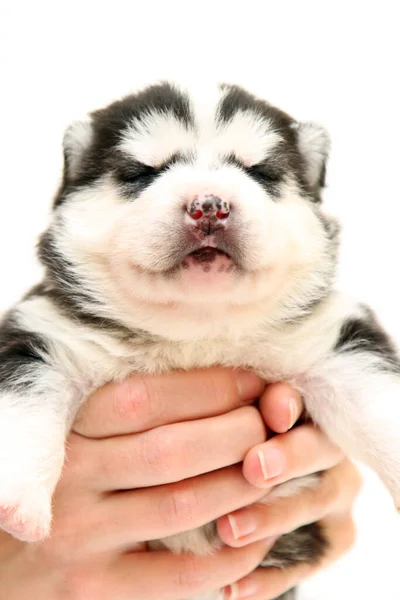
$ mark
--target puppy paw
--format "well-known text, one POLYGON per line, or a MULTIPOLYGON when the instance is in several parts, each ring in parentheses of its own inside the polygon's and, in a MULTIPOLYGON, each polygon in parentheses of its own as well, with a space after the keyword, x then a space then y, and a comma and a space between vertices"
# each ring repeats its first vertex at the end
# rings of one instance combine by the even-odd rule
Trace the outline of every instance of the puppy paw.
MULTIPOLYGON (((38 541, 49 535, 51 527, 52 507, 52 496, 61 474, 64 458, 65 430, 63 424, 57 421, 53 413, 42 413, 38 403, 30 410, 26 408, 22 410, 22 399, 12 396, 7 397, 0 394, 0 399, 3 404, 0 421, 0 528, 22 541, 31 542, 38 541)), ((46 401, 41 403, 46 407, 46 401)))
POLYGON ((49 535, 51 527, 51 496, 45 492, 40 491, 39 486, 31 486, 22 486, 15 490, 11 490, 7 493, 3 486, 0 490, 0 528, 22 541, 29 542, 34 542, 42 540, 49 535))

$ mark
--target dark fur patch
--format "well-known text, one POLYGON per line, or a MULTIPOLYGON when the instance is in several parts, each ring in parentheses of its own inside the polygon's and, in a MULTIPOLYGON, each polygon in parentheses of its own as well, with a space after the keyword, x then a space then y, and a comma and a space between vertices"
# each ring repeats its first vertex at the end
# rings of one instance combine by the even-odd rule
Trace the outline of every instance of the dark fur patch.
POLYGON ((394 345, 388 334, 384 331, 378 322, 372 310, 364 306, 366 316, 363 318, 350 318, 342 325, 339 336, 334 349, 341 353, 365 352, 375 355, 383 359, 384 363, 382 367, 391 372, 400 373, 400 361, 394 345))
POLYGON ((77 278, 74 272, 73 266, 58 250, 54 239, 55 229, 49 229, 40 238, 38 246, 38 257, 40 261, 46 268, 46 275, 47 285, 44 289, 52 290, 53 288, 64 291, 66 303, 70 301, 76 304, 87 302, 93 302, 90 297, 88 292, 77 278))
POLYGON ((318 563, 325 553, 329 545, 328 541, 320 524, 316 523, 312 523, 287 534, 281 536, 260 565, 264 567, 271 567, 271 566, 283 568, 293 566, 300 563, 318 563))
POLYGON ((112 163, 112 174, 115 181, 119 186, 119 188, 127 199, 134 199, 157 179, 161 175, 167 171, 173 166, 179 163, 184 164, 190 161, 190 157, 177 153, 172 156, 160 166, 156 167, 145 165, 126 156, 121 151, 116 151, 112 163))
MULTIPOLYGON (((133 332, 113 319, 100 316, 89 310, 82 307, 80 303, 82 297, 78 292, 74 294, 60 287, 55 287, 50 283, 45 281, 37 285, 26 294, 25 298, 42 297, 49 299, 54 306, 59 310, 61 314, 68 318, 76 323, 101 330, 107 330, 108 334, 116 336, 120 339, 132 339, 133 332)), ((93 312, 95 310, 96 302, 92 301, 93 312)))
POLYGON ((292 588, 292 589, 287 591, 287 592, 275 599, 276 600, 296 600, 297 595, 296 588, 292 588))
MULTIPOLYGON (((277 130, 287 131, 295 121, 286 113, 274 107, 262 99, 257 98, 256 96, 237 86, 233 85, 224 84, 220 87, 226 92, 219 105, 217 116, 218 120, 222 125, 230 122, 237 112, 251 112, 272 121, 277 130)), ((290 140, 292 141, 296 138, 290 134, 290 140)))
POLYGON ((106 172, 112 172, 116 161, 119 163, 119 153, 115 150, 121 139, 122 131, 135 119, 139 122, 151 112, 170 113, 186 127, 193 126, 193 118, 190 108, 189 98, 172 85, 167 83, 161 83, 147 88, 138 94, 130 95, 106 107, 91 114, 93 126, 93 137, 89 146, 83 154, 78 168, 72 177, 69 171, 68 155, 64 154, 64 174, 62 183, 54 201, 54 206, 61 204, 71 192, 94 182, 106 172))
POLYGON ((116 321, 96 314, 96 309, 101 308, 101 304, 95 299, 75 275, 71 264, 58 251, 51 231, 46 231, 39 240, 38 251, 39 259, 46 269, 45 281, 32 288, 26 297, 32 297, 36 296, 47 297, 67 317, 82 324, 98 328, 105 329, 121 338, 132 337, 132 332, 116 321))
MULTIPOLYGON (((249 112, 266 120, 269 126, 281 136, 282 140, 273 151, 271 158, 245 170, 249 175, 266 188, 269 193, 279 198, 279 183, 283 181, 286 174, 290 174, 296 180, 300 190, 306 197, 318 203, 321 201, 321 186, 311 186, 307 180, 305 159, 299 149, 296 129, 292 126, 296 123, 287 113, 258 98, 237 86, 228 85, 224 84, 222 87, 226 92, 218 107, 217 118, 218 123, 222 126, 230 122, 238 111, 249 112)), ((322 186, 325 181, 325 165, 322 165, 319 182, 322 186)))
POLYGON ((17 322, 13 310, 5 315, 3 319, 0 323, 0 389, 5 390, 11 389, 26 392, 33 385, 34 381, 32 374, 32 366, 45 364, 45 359, 48 349, 45 340, 40 336, 31 332, 28 332, 20 328, 17 322))

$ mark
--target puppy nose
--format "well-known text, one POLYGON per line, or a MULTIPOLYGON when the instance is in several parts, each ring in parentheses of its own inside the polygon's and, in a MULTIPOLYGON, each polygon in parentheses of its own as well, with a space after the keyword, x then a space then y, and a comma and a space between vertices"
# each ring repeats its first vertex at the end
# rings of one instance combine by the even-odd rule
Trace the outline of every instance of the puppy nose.
POLYGON ((230 214, 230 209, 228 201, 224 200, 212 194, 206 194, 202 195, 197 195, 187 204, 187 211, 192 220, 196 222, 196 226, 203 230, 207 228, 208 232, 211 233, 222 226, 226 221, 230 214))

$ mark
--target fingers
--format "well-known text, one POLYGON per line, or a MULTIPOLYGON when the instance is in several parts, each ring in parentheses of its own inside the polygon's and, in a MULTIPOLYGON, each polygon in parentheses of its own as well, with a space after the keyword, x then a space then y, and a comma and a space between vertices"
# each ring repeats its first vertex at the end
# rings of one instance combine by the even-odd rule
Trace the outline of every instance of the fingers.
POLYGON ((243 465, 243 473, 246 479, 255 486, 267 488, 292 479, 330 468, 342 460, 343 455, 339 448, 332 443, 314 424, 309 423, 295 428, 251 449, 246 456, 243 465))
MULTIPOLYGON (((120 543, 124 543, 127 539, 134 542, 161 538, 177 533, 193 529, 211 521, 231 511, 233 506, 237 509, 260 499, 261 491, 248 484, 242 476, 240 467, 236 466, 169 485, 167 490, 166 486, 159 486, 144 490, 114 494, 105 505, 104 509, 106 518, 110 511, 116 516, 113 523, 105 523, 105 527, 112 527, 114 536, 119 536, 120 543)), ((108 538, 112 536, 111 531, 108 538)))
POLYGON ((63 547, 65 552, 73 555, 114 550, 126 551, 136 542, 162 538, 201 526, 223 515, 260 500, 265 492, 250 485, 242 476, 241 467, 237 465, 190 479, 171 484, 136 490, 109 494, 94 503, 87 500, 90 510, 86 512, 82 499, 70 497, 62 502, 57 500, 57 489, 54 513, 54 522, 52 537, 57 536, 59 546, 63 547), (78 538, 76 525, 78 521, 80 525, 78 529, 78 538), (68 543, 72 543, 72 548, 68 548, 68 543))
POLYGON ((68 459, 75 490, 81 480, 82 486, 101 492, 134 488, 164 484, 192 477, 241 462, 248 451, 257 443, 263 442, 266 436, 265 427, 258 410, 253 407, 242 407, 221 416, 162 426, 143 433, 115 437, 102 440, 90 439, 72 435, 68 452, 68 459))
POLYGON ((96 565, 91 571, 87 567, 82 571, 77 570, 69 575, 69 597, 92 598, 99 600, 132 600, 132 598, 151 600, 176 600, 180 598, 192 598, 223 587, 232 582, 236 577, 241 578, 254 570, 271 547, 274 541, 267 543, 259 543, 248 546, 245 550, 241 549, 224 548, 219 552, 211 556, 197 557, 189 554, 175 555, 163 551, 138 553, 129 553, 119 557, 117 561, 101 572, 96 565))
POLYGON ((219 415, 252 402, 260 396, 265 386, 260 378, 249 372, 215 368, 188 372, 172 372, 164 375, 132 376, 121 383, 109 383, 89 397, 80 411, 73 429, 78 433, 88 437, 99 438, 144 431, 156 427, 178 421, 185 421, 219 415))
POLYGON ((271 600, 276 599, 284 593, 296 586, 303 580, 310 576, 317 570, 314 565, 302 564, 301 565, 283 570, 278 568, 259 568, 244 578, 225 588, 222 596, 224 600, 238 600, 242 598, 247 598, 250 600, 271 600))
POLYGON ((246 544, 269 537, 277 535, 282 535, 309 523, 319 521, 330 514, 341 514, 349 511, 360 488, 361 478, 357 470, 350 461, 345 460, 338 465, 323 474, 315 488, 303 490, 295 496, 287 498, 279 498, 269 503, 252 505, 241 509, 219 519, 218 524, 219 535, 223 542, 234 547, 240 547, 246 544))
POLYGON ((250 511, 246 516, 247 524, 252 520, 256 527, 256 532, 242 539, 236 539, 226 516, 219 520, 218 527, 221 538, 228 544, 241 546, 244 540, 250 542, 274 531, 285 533, 316 520, 322 516, 320 523, 329 542, 326 552, 318 564, 312 565, 303 563, 293 567, 284 569, 270 568, 259 568, 234 584, 225 588, 223 596, 225 600, 245 598, 252 600, 272 600, 294 587, 323 567, 335 561, 350 549, 355 539, 355 528, 351 513, 351 507, 361 485, 361 478, 357 469, 346 459, 340 464, 326 472, 315 490, 304 490, 297 497, 280 499, 270 505, 255 505, 234 513, 236 524, 234 528, 237 534, 238 522, 244 531, 243 511, 250 511))
POLYGON ((328 517, 322 522, 325 534, 331 543, 325 555, 317 565, 303 564, 284 569, 272 568, 259 568, 234 584, 225 588, 223 596, 224 600, 237 600, 244 598, 251 600, 272 600, 296 586, 320 569, 325 567, 334 562, 348 551, 354 543, 355 537, 355 529, 351 514, 347 513, 328 517))
POLYGON ((276 383, 267 386, 259 401, 259 406, 261 413, 268 428, 277 433, 283 433, 289 430, 295 424, 302 414, 304 407, 300 394, 287 383, 276 383))

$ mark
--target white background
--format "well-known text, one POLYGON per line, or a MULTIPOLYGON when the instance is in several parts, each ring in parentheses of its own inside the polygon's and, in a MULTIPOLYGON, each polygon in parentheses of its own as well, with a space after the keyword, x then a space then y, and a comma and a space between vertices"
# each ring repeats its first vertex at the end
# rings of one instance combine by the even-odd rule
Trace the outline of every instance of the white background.
MULTIPOLYGON (((1 1, 0 153, 0 258, 1 280, 0 309, 8 307, 40 274, 34 259, 33 247, 38 233, 44 228, 51 199, 60 176, 61 162, 60 141, 67 122, 144 83, 167 77, 185 82, 224 81, 241 83, 301 119, 310 118, 324 123, 331 132, 333 143, 326 198, 328 206, 341 217, 344 225, 340 284, 350 292, 373 305, 396 339, 400 341, 399 291, 397 273, 400 247, 399 142, 399 23, 395 1, 368 2, 242 1, 235 9, 234 2, 172 2, 87 2, 1 1)), ((388 496, 374 477, 370 475, 355 511, 360 534, 357 546, 348 557, 304 586, 302 598, 309 600, 400 599, 400 585, 396 588, 400 526, 388 496)), ((382 411, 386 396, 382 389, 382 411)))

